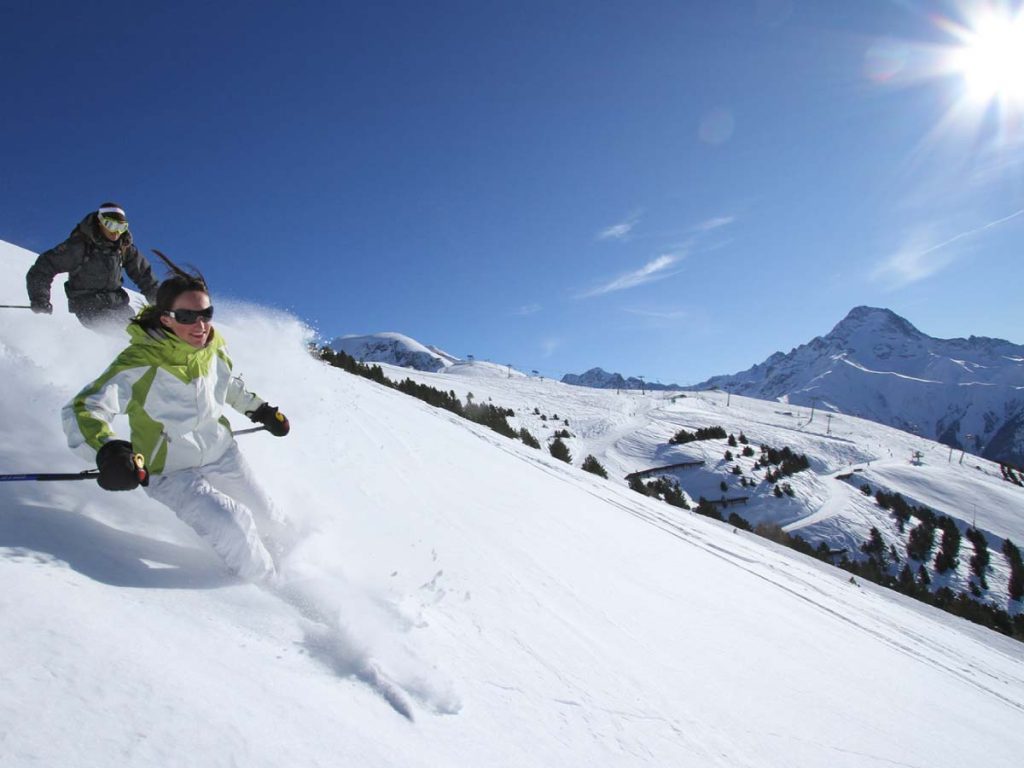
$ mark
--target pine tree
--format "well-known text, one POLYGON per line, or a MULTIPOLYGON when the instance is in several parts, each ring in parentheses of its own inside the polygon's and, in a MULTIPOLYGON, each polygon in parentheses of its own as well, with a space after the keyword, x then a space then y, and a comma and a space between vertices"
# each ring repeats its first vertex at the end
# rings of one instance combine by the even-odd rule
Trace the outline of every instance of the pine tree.
POLYGON ((519 430, 519 436, 523 443, 531 448, 540 449, 540 442, 524 427, 519 430))
POLYGON ((1009 539, 1005 539, 1003 545, 1002 550, 1004 554, 1009 562, 1011 569, 1008 591, 1009 597, 1013 600, 1021 600, 1024 595, 1024 563, 1022 560, 1020 549, 1009 539))
POLYGON ((735 512, 731 512, 728 517, 728 522, 735 527, 743 530, 752 531, 752 527, 747 520, 735 512))
POLYGON ((674 481, 670 483, 666 482, 663 490, 664 500, 668 503, 674 506, 685 509, 689 509, 690 507, 686 500, 681 488, 679 487, 678 483, 674 481))
POLYGON ((877 559, 884 562, 885 543, 880 532, 876 527, 872 527, 869 533, 869 537, 867 541, 861 545, 861 551, 868 555, 871 559, 877 559))
POLYGON ((915 583, 913 574, 908 564, 905 564, 901 570, 898 577, 898 585, 901 592, 912 595, 917 592, 917 584, 915 583))
POLYGON ((927 590, 931 583, 931 580, 923 564, 918 569, 917 577, 920 588, 927 590))
POLYGON ((936 570, 940 573, 944 573, 949 570, 957 570, 959 563, 958 557, 961 541, 961 535, 955 523, 948 517, 943 517, 940 521, 943 533, 939 552, 935 560, 936 570))
POLYGON ((716 506, 703 497, 700 497, 696 511, 698 514, 722 521, 722 517, 716 506))
POLYGON ((582 466, 583 470, 607 479, 608 475, 607 471, 593 455, 588 455, 584 460, 582 466))
POLYGON ((967 529, 965 535, 972 544, 974 549, 974 553, 969 562, 971 570, 977 578, 982 589, 988 589, 986 576, 986 572, 990 562, 990 557, 986 539, 983 533, 972 527, 967 529))
POLYGON ((566 463, 571 463, 572 459, 570 451, 560 437, 552 442, 549 447, 549 451, 552 456, 566 463))
POLYGON ((912 529, 909 536, 907 547, 908 556, 913 559, 923 562, 929 560, 934 544, 935 529, 928 521, 922 521, 919 525, 912 529))
POLYGON ((1024 569, 1018 567, 1012 569, 1009 581, 1008 591, 1009 597, 1013 600, 1021 600, 1024 595, 1024 569))

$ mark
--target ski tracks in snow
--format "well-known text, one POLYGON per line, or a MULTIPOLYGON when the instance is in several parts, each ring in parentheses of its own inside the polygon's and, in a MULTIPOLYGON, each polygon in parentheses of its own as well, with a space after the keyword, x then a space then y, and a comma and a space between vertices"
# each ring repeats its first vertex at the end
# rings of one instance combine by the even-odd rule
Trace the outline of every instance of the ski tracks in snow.
MULTIPOLYGON (((350 590, 332 580, 311 578, 284 581, 265 590, 297 612, 303 622, 304 645, 311 656, 324 664, 338 676, 356 679, 371 689, 399 714, 411 722, 416 721, 413 699, 433 714, 457 714, 462 706, 450 682, 439 678, 438 673, 409 649, 403 649, 394 666, 401 666, 401 674, 390 674, 374 652, 372 640, 360 638, 354 628, 359 621, 378 625, 377 631, 394 634, 398 631, 366 597, 360 600, 350 590), (344 617, 350 613, 360 613, 347 621, 344 617)), ((398 654, 396 643, 383 642, 391 648, 389 656, 398 654)))
MULTIPOLYGON (((570 481, 593 496, 748 573, 812 605, 901 653, 942 672, 1024 714, 1024 701, 1006 694, 1007 684, 1018 687, 1024 684, 1024 674, 1019 657, 1001 651, 996 645, 987 643, 984 648, 1018 666, 1013 671, 1000 664, 1001 669, 988 665, 952 661, 963 657, 962 651, 943 639, 929 637, 898 621, 885 610, 886 603, 902 600, 899 595, 871 594, 876 602, 861 605, 862 609, 851 614, 849 606, 829 582, 823 582, 809 570, 816 564, 801 562, 794 553, 784 551, 784 566, 776 557, 771 564, 756 552, 745 554, 738 548, 726 548, 714 543, 700 533, 699 529, 625 498, 623 494, 633 492, 617 488, 604 492, 592 483, 581 483, 573 468, 538 455, 534 456, 517 450, 496 435, 492 436, 480 431, 477 436, 502 450, 530 463, 551 476, 570 481)), ((959 635, 967 642, 976 642, 969 632, 975 628, 969 626, 959 635)), ((758 543, 762 546, 771 546, 768 542, 758 543)), ((941 622, 943 614, 934 618, 941 622)))
MULTIPOLYGON (((1008 679, 992 668, 964 661, 947 663, 948 659, 963 659, 963 654, 954 647, 936 638, 930 637, 888 616, 885 611, 867 607, 855 617, 845 610, 841 599, 810 574, 804 564, 794 559, 788 562, 771 564, 754 556, 748 557, 713 543, 693 528, 687 527, 662 515, 606 497, 601 498, 626 512, 739 568, 848 624, 921 663, 939 670, 1023 713, 1024 702, 1003 692, 1008 684, 1019 687, 1024 681, 1024 669, 1013 679, 1008 679)), ((1002 652, 996 647, 985 645, 992 652, 1013 662, 1020 662, 1018 658, 1002 652)), ((899 598, 886 595, 870 595, 880 602, 899 598)), ((964 639, 970 641, 969 635, 963 634, 964 639)))

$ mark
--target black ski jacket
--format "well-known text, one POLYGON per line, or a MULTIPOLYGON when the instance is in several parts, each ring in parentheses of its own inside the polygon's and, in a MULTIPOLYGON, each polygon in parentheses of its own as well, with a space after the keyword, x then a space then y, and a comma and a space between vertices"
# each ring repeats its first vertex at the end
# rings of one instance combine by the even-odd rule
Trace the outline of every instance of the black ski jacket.
POLYGON ((150 264, 133 243, 130 232, 125 232, 115 241, 109 240, 99 229, 100 225, 96 213, 89 213, 75 228, 67 240, 40 255, 27 273, 26 282, 31 303, 48 304, 52 282, 57 273, 70 273, 65 287, 70 311, 75 314, 87 314, 128 305, 128 296, 123 287, 122 270, 127 274, 150 303, 154 303, 158 284, 153 275, 150 264))

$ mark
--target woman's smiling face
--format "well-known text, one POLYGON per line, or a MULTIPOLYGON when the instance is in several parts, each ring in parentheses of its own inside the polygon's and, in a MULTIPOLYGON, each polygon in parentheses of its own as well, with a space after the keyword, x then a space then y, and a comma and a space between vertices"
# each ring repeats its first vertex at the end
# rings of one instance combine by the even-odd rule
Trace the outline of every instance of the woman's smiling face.
MULTIPOLYGON (((162 324, 170 330, 177 336, 194 347, 201 348, 207 344, 212 328, 212 319, 199 316, 194 323, 187 323, 179 322, 171 313, 165 313, 160 319, 162 324)), ((182 310, 197 312, 213 308, 208 294, 202 291, 188 291, 180 294, 175 300, 170 312, 182 310)))

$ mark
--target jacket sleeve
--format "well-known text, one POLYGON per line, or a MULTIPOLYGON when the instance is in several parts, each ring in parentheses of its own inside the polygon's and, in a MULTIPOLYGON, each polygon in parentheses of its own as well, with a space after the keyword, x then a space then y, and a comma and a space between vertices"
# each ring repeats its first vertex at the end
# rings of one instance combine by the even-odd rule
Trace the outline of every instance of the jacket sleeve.
POLYGON ((50 299, 50 293, 52 281, 57 274, 71 271, 80 265, 84 257, 84 245, 79 239, 70 238, 40 255, 28 272, 26 278, 27 290, 30 301, 34 303, 48 303, 50 299))
POLYGON ((249 392, 246 388, 243 381, 240 377, 232 377, 229 384, 226 402, 239 412, 247 415, 261 406, 265 401, 253 393, 249 392))
POLYGON ((130 278, 144 295, 150 304, 155 304, 158 284, 153 275, 151 265, 133 243, 125 251, 123 263, 125 270, 130 278))
POLYGON ((230 377, 225 398, 225 402, 237 411, 245 415, 255 410, 265 401, 246 389, 244 382, 241 377, 231 375, 233 364, 225 348, 221 347, 217 352, 220 363, 225 366, 230 377))
POLYGON ((153 367, 149 365, 139 365, 132 361, 130 355, 122 353, 100 377, 81 390, 62 410, 62 422, 69 446, 75 453, 90 461, 94 461, 96 453, 103 444, 116 437, 112 429, 112 422, 117 415, 127 413, 136 386, 148 372, 152 378, 153 367))

